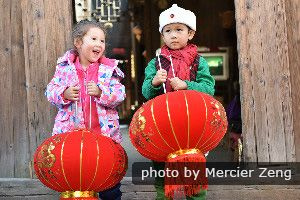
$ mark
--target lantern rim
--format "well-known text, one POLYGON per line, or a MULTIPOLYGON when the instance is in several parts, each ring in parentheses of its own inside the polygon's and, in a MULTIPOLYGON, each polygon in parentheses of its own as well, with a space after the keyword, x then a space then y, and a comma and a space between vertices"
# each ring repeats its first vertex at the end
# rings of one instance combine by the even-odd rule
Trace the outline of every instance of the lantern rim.
POLYGON ((91 197, 97 197, 98 199, 98 193, 94 191, 64 191, 66 192, 62 192, 60 196, 62 199, 67 198, 80 198, 84 197, 82 198, 91 197))
POLYGON ((189 154, 197 154, 202 152, 200 150, 195 148, 190 148, 192 149, 181 149, 172 153, 171 153, 167 156, 168 160, 171 159, 175 158, 182 155, 189 154))

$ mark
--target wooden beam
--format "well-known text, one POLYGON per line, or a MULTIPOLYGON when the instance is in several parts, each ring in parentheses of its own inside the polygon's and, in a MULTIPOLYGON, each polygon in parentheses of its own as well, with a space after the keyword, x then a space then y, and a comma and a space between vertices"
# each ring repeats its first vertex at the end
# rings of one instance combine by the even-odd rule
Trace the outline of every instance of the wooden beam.
MULTIPOLYGON (((290 152, 294 153, 293 149, 295 149, 296 159, 298 163, 300 160, 300 122, 299 124, 300 118, 300 92, 299 94, 300 86, 300 66, 299 68, 300 60, 300 5, 299 1, 290 0, 286 0, 286 4, 285 8, 287 12, 286 22, 287 28, 287 33, 288 51, 289 55, 288 64, 290 68, 291 82, 291 90, 293 106, 292 105, 293 118, 294 140, 291 135, 287 135, 287 143, 290 148, 290 152)), ((293 126, 289 126, 286 128, 290 128, 293 126)), ((289 156, 294 157, 295 155, 291 155, 289 156)))
POLYGON ((44 95, 45 88, 52 77, 54 72, 57 58, 63 55, 64 51, 71 45, 71 40, 70 36, 72 24, 72 4, 70 0, 66 1, 61 0, 57 1, 45 0, 46 1, 33 0, 28 1, 21 1, 24 48, 27 97, 28 113, 28 126, 29 155, 32 160, 36 148, 46 138, 51 136, 54 119, 54 111, 50 112, 53 108, 47 100, 44 95))
POLYGON ((28 107, 26 103, 27 95, 26 91, 25 78, 25 67, 23 37, 22 21, 22 13, 20 5, 20 1, 16 0, 11 1, 11 13, 14 17, 11 18, 11 29, 10 31, 12 35, 11 41, 12 51, 11 62, 11 66, 13 76, 11 77, 12 83, 12 101, 11 105, 13 113, 13 129, 6 134, 12 134, 14 139, 13 141, 14 151, 14 167, 10 169, 15 171, 13 177, 21 177, 24 175, 29 176, 31 172, 29 166, 31 166, 30 159, 29 151, 28 132, 28 126, 27 128, 28 121, 27 116, 28 112, 28 107))
MULTIPOLYGON (((12 52, 12 32, 11 34, 12 24, 11 11, 12 9, 13 1, 7 0, 2 0, 0 3, 0 66, 0 77, 1 75, 0 84, 0 90, 1 94, 0 103, 0 108, 1 112, 0 117, 1 136, 0 155, 0 164, 1 168, 0 173, 0 177, 13 177, 14 173, 12 166, 14 166, 14 152, 13 117, 13 104, 12 106, 13 97, 16 93, 13 94, 13 86, 12 52)), ((21 33, 14 33, 17 35, 21 37, 21 33)))
POLYGON ((285 2, 280 0, 267 0, 263 1, 245 0, 235 0, 239 58, 240 78, 242 101, 243 132, 245 143, 245 157, 246 161, 272 162, 282 162, 295 160, 295 150, 291 142, 294 138, 293 125, 291 88, 289 62, 290 56, 288 50, 286 19, 287 12, 285 8, 285 2))
POLYGON ((32 162, 33 155, 37 147, 45 138, 50 136, 54 119, 54 110, 44 96, 44 92, 47 84, 54 73, 57 57, 61 56, 71 43, 70 35, 72 26, 72 13, 71 0, 66 1, 62 0, 57 1, 47 0, 42 1, 36 0, 0 0, 0 76, 2 77, 0 81, 0 91, 2 95, 0 99, 0 108, 1 112, 0 119, 1 134, 0 157, 0 177, 31 177, 33 171, 32 166, 32 162))

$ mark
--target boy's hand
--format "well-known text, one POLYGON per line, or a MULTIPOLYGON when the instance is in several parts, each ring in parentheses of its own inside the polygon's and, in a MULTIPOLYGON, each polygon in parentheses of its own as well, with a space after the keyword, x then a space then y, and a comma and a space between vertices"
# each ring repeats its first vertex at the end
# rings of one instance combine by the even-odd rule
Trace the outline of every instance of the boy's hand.
POLYGON ((73 86, 68 87, 64 92, 63 95, 64 99, 74 101, 78 101, 79 99, 79 92, 80 88, 75 86, 75 87, 73 86))
POLYGON ((162 83, 166 82, 167 78, 167 71, 163 69, 159 69, 161 70, 158 70, 152 81, 152 85, 156 87, 162 84, 162 83))
POLYGON ((169 79, 170 80, 170 84, 174 91, 175 90, 185 90, 187 89, 187 85, 185 81, 183 81, 177 77, 169 79))
POLYGON ((91 96, 100 97, 102 92, 99 88, 95 82, 91 81, 87 84, 87 94, 91 96))

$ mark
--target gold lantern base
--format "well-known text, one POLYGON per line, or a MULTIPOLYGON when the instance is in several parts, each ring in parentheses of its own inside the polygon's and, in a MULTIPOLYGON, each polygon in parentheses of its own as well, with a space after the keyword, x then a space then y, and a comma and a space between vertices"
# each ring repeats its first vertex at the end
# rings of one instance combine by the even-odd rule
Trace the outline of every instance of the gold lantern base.
POLYGON ((198 149, 193 148, 191 149, 181 149, 175 152, 169 154, 167 158, 170 159, 172 159, 182 155, 189 154, 197 154, 202 152, 198 149))
POLYGON ((88 199, 94 198, 98 199, 98 193, 93 191, 65 191, 67 192, 62 192, 60 197, 62 198, 60 199, 64 199, 81 198, 90 198, 88 199))

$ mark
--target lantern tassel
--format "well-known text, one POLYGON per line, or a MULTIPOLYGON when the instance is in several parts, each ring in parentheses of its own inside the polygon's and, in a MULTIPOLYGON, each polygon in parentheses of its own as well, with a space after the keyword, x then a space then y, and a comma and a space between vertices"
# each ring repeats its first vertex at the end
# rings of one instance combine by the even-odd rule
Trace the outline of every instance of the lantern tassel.
POLYGON ((165 170, 177 170, 179 173, 179 175, 175 177, 165 177, 165 196, 169 198, 174 198, 175 193, 177 197, 183 195, 190 197, 199 193, 203 190, 207 190, 208 186, 207 183, 207 179, 205 175, 205 166, 206 160, 204 155, 197 149, 188 149, 186 150, 180 150, 173 153, 168 156, 167 162, 165 166, 165 170), (186 170, 195 171, 200 170, 198 177, 193 177, 193 173, 186 177, 186 170))

